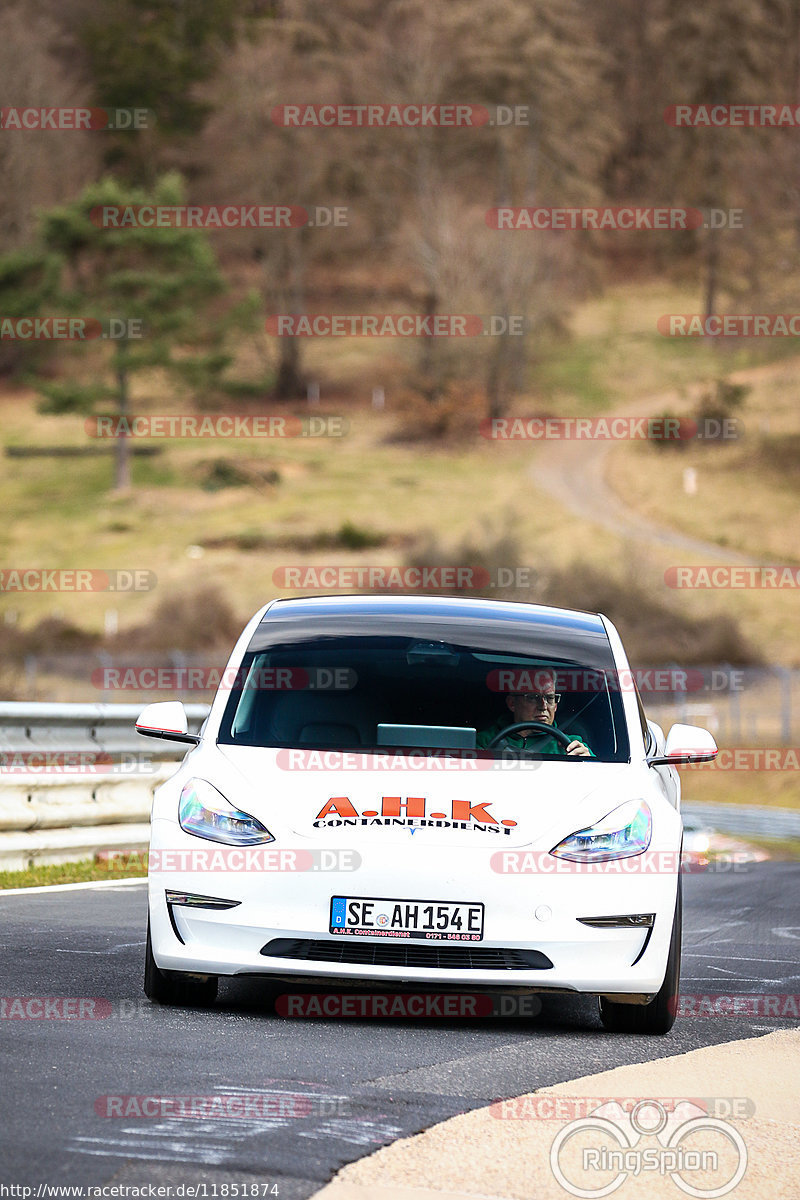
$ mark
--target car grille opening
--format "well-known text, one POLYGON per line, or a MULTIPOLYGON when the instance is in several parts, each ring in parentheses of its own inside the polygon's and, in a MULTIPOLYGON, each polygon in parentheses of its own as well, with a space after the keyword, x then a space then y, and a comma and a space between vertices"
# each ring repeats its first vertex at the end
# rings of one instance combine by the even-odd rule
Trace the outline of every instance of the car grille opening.
POLYGON ((405 941, 372 943, 360 940, 320 940, 279 938, 268 942, 260 952, 264 956, 285 958, 300 961, 376 966, 471 970, 552 970, 553 964, 547 956, 538 950, 468 946, 449 946, 415 945, 405 941))

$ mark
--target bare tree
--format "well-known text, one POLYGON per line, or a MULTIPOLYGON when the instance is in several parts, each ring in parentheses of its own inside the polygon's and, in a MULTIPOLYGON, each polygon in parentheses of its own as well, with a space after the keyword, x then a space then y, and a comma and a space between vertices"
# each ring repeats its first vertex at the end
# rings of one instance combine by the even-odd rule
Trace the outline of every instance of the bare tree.
MULTIPOLYGON (((98 134, 77 129, 47 130, 7 128, 0 137, 0 175, 4 182, 0 194, 0 251, 19 248, 30 239, 36 226, 37 211, 75 194, 95 175, 99 159, 98 134)), ((56 51, 61 34, 57 26, 43 16, 32 18, 26 7, 15 5, 0 13, 0 77, 3 82, 3 103, 14 108, 87 107, 87 91, 78 78, 70 74, 56 51)))
MULTIPOLYGON (((254 230, 225 236, 236 239, 236 252, 259 262, 264 314, 305 312, 309 263, 342 252, 348 235, 346 227, 331 225, 313 226, 316 208, 346 207, 347 172, 341 169, 341 147, 335 130, 309 130, 282 126, 272 115, 273 109, 293 103, 310 104, 319 99, 330 100, 336 77, 324 28, 303 19, 286 19, 282 5, 278 17, 260 38, 240 42, 227 59, 214 94, 217 111, 208 123, 205 139, 204 176, 199 186, 208 199, 245 202, 263 205, 293 205, 305 208, 312 216, 309 224, 299 228, 254 230)), ((279 339, 275 391, 278 400, 304 396, 306 387, 300 339, 288 335, 279 339)))

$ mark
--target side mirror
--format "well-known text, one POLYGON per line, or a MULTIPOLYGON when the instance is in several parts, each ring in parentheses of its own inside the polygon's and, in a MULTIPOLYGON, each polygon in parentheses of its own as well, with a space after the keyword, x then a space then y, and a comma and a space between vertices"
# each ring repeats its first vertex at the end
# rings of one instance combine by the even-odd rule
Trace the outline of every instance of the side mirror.
POLYGON ((648 765, 653 766, 712 761, 718 753, 718 748, 712 734, 703 728, 678 723, 672 726, 667 737, 663 754, 647 758, 648 765))
POLYGON ((136 731, 141 735, 197 745, 200 740, 199 736, 188 732, 188 720, 183 703, 175 700, 150 704, 143 709, 136 722, 136 731))

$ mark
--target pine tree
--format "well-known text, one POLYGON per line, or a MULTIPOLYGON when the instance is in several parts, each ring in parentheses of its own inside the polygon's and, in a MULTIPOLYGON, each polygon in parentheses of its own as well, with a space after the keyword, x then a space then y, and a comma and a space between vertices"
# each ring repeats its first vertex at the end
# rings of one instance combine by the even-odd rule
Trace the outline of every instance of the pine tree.
MULTIPOLYGON (((124 186, 110 177, 88 187, 76 201, 44 212, 40 230, 42 262, 48 264, 51 302, 63 312, 99 321, 105 326, 114 318, 121 335, 89 343, 103 358, 103 369, 88 378, 55 382, 39 378, 35 383, 43 397, 41 412, 97 414, 112 406, 116 416, 129 414, 131 382, 139 372, 158 367, 197 385, 216 376, 228 362, 220 347, 218 332, 203 321, 204 309, 224 286, 205 232, 175 227, 134 227, 104 228, 92 211, 106 207, 123 208, 144 204, 179 206, 184 200, 182 184, 176 176, 162 178, 152 193, 124 186), (58 288, 52 285, 52 269, 58 262, 58 288)), ((125 490, 131 484, 129 438, 119 437, 115 443, 114 489, 125 490)), ((37 293, 33 273, 29 278, 28 300, 41 316, 41 282, 37 293)), ((0 280, 14 265, 0 259, 0 280)))

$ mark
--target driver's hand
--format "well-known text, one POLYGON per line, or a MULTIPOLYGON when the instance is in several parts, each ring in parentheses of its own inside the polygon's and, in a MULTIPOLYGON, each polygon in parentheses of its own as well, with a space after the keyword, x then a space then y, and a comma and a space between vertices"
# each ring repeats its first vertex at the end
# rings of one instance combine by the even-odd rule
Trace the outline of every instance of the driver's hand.
POLYGON ((587 757, 591 757, 591 753, 588 747, 580 741, 574 740, 567 746, 566 751, 567 755, 587 757))

